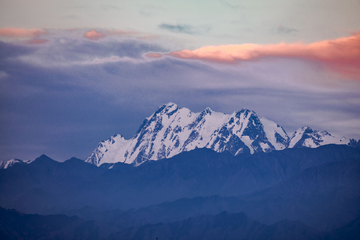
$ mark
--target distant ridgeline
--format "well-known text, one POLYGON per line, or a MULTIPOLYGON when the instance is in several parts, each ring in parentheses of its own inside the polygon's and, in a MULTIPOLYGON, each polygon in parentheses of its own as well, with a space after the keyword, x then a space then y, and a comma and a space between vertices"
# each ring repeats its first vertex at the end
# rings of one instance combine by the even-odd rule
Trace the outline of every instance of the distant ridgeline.
POLYGON ((255 112, 247 109, 243 109, 231 114, 227 114, 216 112, 208 108, 199 113, 195 113, 186 108, 179 108, 175 103, 168 103, 158 108, 150 117, 146 118, 132 139, 125 140, 121 135, 117 134, 99 143, 97 147, 85 161, 99 166, 104 163, 114 163, 119 162, 131 164, 137 166, 148 160, 157 160, 165 158, 169 158, 185 151, 189 151, 198 148, 208 148, 218 152, 222 152, 227 151, 234 155, 245 154, 252 154, 258 152, 270 152, 274 150, 282 150, 288 148, 314 148, 328 144, 341 144, 355 146, 360 143, 352 139, 350 140, 343 137, 336 137, 325 131, 320 132, 304 126, 296 131, 290 138, 283 128, 276 123, 263 117, 258 117, 255 112))
MULTIPOLYGON (((175 103, 169 103, 160 107, 149 117, 145 119, 133 138, 127 140, 118 133, 108 139, 101 142, 85 161, 92 164, 99 166, 105 163, 109 167, 118 162, 130 164, 135 167, 149 160, 158 160, 172 157, 182 152, 189 151, 199 148, 207 148, 219 152, 229 152, 235 156, 242 154, 252 154, 260 152, 268 153, 274 150, 281 150, 289 148, 316 148, 320 146, 331 144, 346 145, 360 148, 360 140, 349 139, 332 135, 326 131, 319 131, 306 127, 300 128, 290 137, 280 125, 263 117, 258 117, 254 111, 245 109, 229 114, 219 113, 207 108, 201 112, 195 113, 186 108, 179 108, 175 103)), ((33 160, 12 159, 0 163, 0 169, 5 169, 17 163, 29 163, 33 160)))
POLYGON ((234 155, 228 152, 218 152, 205 148, 200 148, 180 153, 170 158, 144 162, 136 167, 125 163, 104 164, 99 167, 75 158, 62 162, 57 162, 44 155, 29 163, 19 162, 6 169, 0 169, 0 239, 120 239, 124 240, 137 239, 211 239, 215 240, 230 239, 269 239, 276 240, 289 239, 338 240, 343 239, 358 240, 360 235, 360 149, 343 145, 330 144, 314 148, 288 148, 276 151, 234 155))
POLYGON ((121 135, 116 135, 100 143, 86 161, 74 158, 60 163, 44 155, 30 162, 14 159, 4 162, 0 174, 0 239, 77 239, 108 240, 117 239, 128 240, 179 239, 218 240, 241 239, 256 240, 271 239, 360 240, 360 141, 350 140, 333 136, 326 131, 320 132, 307 127, 300 128, 290 138, 282 127, 272 121, 259 117, 252 111, 243 109, 230 115, 215 112, 208 108, 199 113, 193 113, 188 109, 170 103, 161 107, 144 121, 132 139, 126 140, 121 135))

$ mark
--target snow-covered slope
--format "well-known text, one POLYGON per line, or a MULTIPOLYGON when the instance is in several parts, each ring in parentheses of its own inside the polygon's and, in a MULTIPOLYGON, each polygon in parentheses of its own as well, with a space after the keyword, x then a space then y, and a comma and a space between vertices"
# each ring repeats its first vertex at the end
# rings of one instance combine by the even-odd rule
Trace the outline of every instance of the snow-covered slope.
POLYGON ((303 148, 301 147, 315 148, 323 145, 332 144, 344 144, 349 145, 350 141, 350 140, 343 137, 337 137, 332 135, 326 131, 321 131, 314 130, 309 127, 302 127, 295 131, 295 132, 291 138, 289 146, 289 148, 303 148))
POLYGON ((288 147, 290 140, 284 129, 272 121, 263 118, 259 119, 255 112, 245 109, 243 109, 230 115, 222 113, 215 112, 208 107, 201 112, 195 114, 186 108, 179 108, 175 103, 169 103, 162 106, 154 113, 150 117, 146 118, 133 138, 128 140, 124 139, 121 135, 115 135, 104 141, 102 141, 89 157, 84 161, 94 164, 98 166, 104 163, 110 163, 121 162, 138 165, 148 160, 157 160, 171 157, 183 151, 188 151, 198 148, 209 148, 219 152, 228 151, 235 155, 246 152, 250 153, 259 152, 268 152, 274 150, 280 150, 288 147))
POLYGON ((195 113, 186 108, 179 108, 175 103, 169 103, 160 107, 150 117, 146 118, 133 138, 127 140, 119 134, 115 135, 104 141, 100 142, 98 146, 85 161, 99 166, 104 163, 112 163, 121 162, 131 164, 137 166, 146 161, 151 160, 157 160, 165 158, 169 158, 184 151, 188 151, 198 148, 209 148, 219 152, 228 151, 234 155, 244 153, 269 152, 273 150, 281 150, 287 148, 294 148, 305 147, 314 148, 328 144, 350 144, 350 140, 343 137, 336 137, 325 131, 320 132, 307 127, 300 128, 293 135, 291 140, 283 128, 274 122, 265 118, 259 118, 254 111, 245 109, 229 114, 215 112, 208 107, 201 112, 195 113))
POLYGON ((254 153, 255 152, 268 152, 276 149, 277 150, 283 149, 287 147, 289 142, 289 139, 285 131, 275 123, 264 118, 260 119, 257 116, 255 112, 243 108, 242 110, 235 112, 228 117, 229 120, 223 124, 213 133, 206 147, 214 150, 218 152, 228 151, 235 155, 246 152, 254 153))
POLYGON ((13 158, 15 159, 12 159, 5 161, 0 162, 0 169, 6 169, 12 166, 16 163, 28 163, 32 162, 30 160, 26 161, 21 160, 19 159, 13 158))
POLYGON ((123 162, 124 157, 125 153, 129 147, 131 140, 125 140, 120 134, 116 134, 116 135, 110 137, 110 138, 99 143, 97 147, 85 161, 96 165, 99 166, 103 163, 108 163, 123 162))

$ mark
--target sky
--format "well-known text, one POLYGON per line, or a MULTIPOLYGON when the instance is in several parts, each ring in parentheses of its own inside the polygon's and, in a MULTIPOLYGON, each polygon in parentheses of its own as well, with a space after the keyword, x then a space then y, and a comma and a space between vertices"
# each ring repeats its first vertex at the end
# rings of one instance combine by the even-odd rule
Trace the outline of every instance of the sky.
POLYGON ((354 0, 205 0, 166 0, 124 0, 120 1, 108 0, 101 1, 87 0, 0 0, 0 161, 16 158, 24 160, 33 159, 43 154, 61 162, 74 156, 83 159, 89 156, 99 142, 117 133, 121 134, 127 139, 133 136, 144 119, 149 116, 161 105, 171 102, 198 113, 208 106, 215 111, 230 113, 245 108, 255 111, 258 115, 277 122, 291 136, 296 129, 307 126, 339 136, 360 140, 360 0, 354 0))

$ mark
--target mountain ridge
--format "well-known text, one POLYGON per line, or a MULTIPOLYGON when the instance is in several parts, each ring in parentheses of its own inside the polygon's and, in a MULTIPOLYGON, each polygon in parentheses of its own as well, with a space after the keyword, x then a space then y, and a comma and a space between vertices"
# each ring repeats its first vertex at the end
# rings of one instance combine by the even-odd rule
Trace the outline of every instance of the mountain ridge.
POLYGON ((0 190, 4 193, 0 197, 0 205, 4 207, 12 207, 21 211, 30 212, 50 213, 59 208, 78 207, 82 205, 106 206, 126 209, 160 203, 166 201, 172 201, 183 197, 204 196, 210 195, 237 196, 262 190, 298 174, 308 168, 330 162, 359 160, 360 153, 358 149, 340 145, 327 145, 318 148, 288 149, 266 153, 261 153, 234 156, 227 152, 219 153, 207 148, 197 149, 179 154, 169 159, 162 159, 158 161, 148 161, 135 168, 128 164, 120 163, 115 164, 111 170, 107 167, 100 167, 78 160, 61 163, 54 161, 43 161, 39 159, 30 164, 16 164, 11 168, 0 170, 0 190))
POLYGON ((294 221, 285 219, 276 223, 270 225, 262 223, 251 218, 241 212, 237 213, 233 213, 225 211, 212 215, 204 214, 179 220, 172 222, 167 222, 149 223, 138 226, 128 227, 124 229, 118 225, 109 224, 100 221, 86 220, 77 216, 68 216, 63 214, 49 215, 25 214, 13 209, 5 209, 0 206, 0 238, 5 239, 80 239, 93 240, 132 239, 232 239, 246 239, 250 240, 267 239, 277 240, 286 239, 308 239, 319 240, 358 239, 359 230, 357 228, 359 220, 357 219, 335 230, 325 232, 314 229, 299 221, 294 221))
POLYGON ((146 161, 153 160, 157 160, 174 156, 184 151, 188 151, 198 148, 208 148, 218 152, 228 151, 235 156, 243 153, 268 152, 290 148, 295 148, 308 147, 313 148, 328 144, 336 144, 355 145, 349 139, 332 136, 329 132, 313 130, 309 127, 302 127, 295 131, 291 138, 280 125, 263 117, 258 117, 254 111, 243 108, 230 114, 216 112, 209 108, 205 108, 203 111, 195 113, 187 108, 180 108, 174 103, 170 102, 161 106, 150 116, 145 119, 133 137, 127 140, 119 134, 115 134, 108 139, 100 142, 96 148, 85 161, 94 165, 99 166, 104 163, 112 163, 121 162, 131 164, 137 166, 146 161))

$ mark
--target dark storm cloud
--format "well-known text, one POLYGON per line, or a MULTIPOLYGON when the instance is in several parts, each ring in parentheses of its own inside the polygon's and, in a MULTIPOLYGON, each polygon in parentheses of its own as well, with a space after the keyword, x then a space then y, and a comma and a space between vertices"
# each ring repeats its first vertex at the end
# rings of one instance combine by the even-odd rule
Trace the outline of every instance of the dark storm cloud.
POLYGON ((164 24, 159 25, 159 28, 170 31, 171 32, 180 33, 193 34, 197 34, 200 32, 197 29, 189 25, 183 24, 178 24, 174 25, 168 24, 162 23, 164 24))

